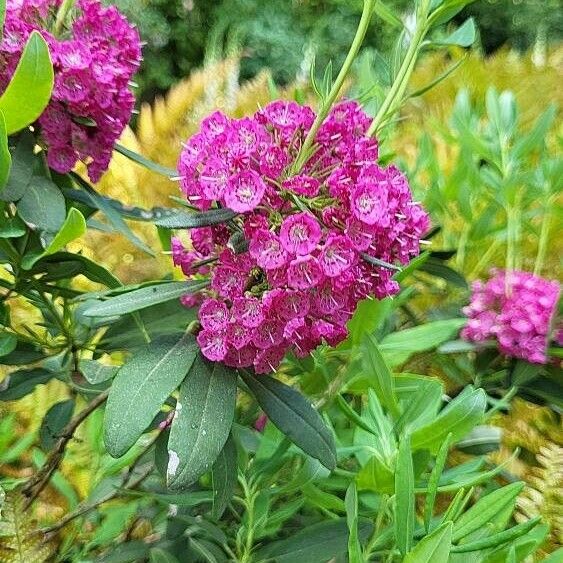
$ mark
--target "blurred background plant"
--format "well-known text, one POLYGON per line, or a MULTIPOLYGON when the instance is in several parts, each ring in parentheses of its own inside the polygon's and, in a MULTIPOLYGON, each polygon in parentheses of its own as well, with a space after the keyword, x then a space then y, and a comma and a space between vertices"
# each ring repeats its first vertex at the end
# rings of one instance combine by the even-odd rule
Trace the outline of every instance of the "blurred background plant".
MULTIPOLYGON (((287 84, 308 74, 308 65, 314 55, 318 62, 317 68, 322 70, 331 59, 337 69, 344 57, 362 7, 362 0, 295 0, 284 2, 273 0, 223 0, 216 2, 205 0, 114 0, 116 4, 138 25, 142 36, 147 44, 144 50, 145 63, 138 79, 142 100, 151 100, 207 61, 217 60, 235 53, 242 53, 241 75, 244 80, 254 76, 264 68, 270 68, 277 83, 287 84)), ((532 51, 538 63, 544 61, 546 49, 558 43, 563 35, 563 13, 561 0, 483 0, 465 8, 456 18, 458 25, 473 15, 480 33, 482 50, 488 55, 503 47, 522 53, 532 51)), ((392 46, 393 29, 389 22, 377 18, 372 21, 365 43, 365 47, 386 51, 392 46)), ((412 4, 407 0, 390 0, 386 4, 397 13, 407 17, 412 4)))
MULTIPOLYGON (((560 1, 479 1, 459 15, 473 15, 481 34, 481 48, 466 56, 455 46, 446 54, 428 54, 413 75, 412 91, 420 90, 463 57, 463 63, 446 81, 408 102, 398 122, 386 132, 386 150, 395 152, 408 172, 413 187, 441 230, 432 240, 434 269, 414 274, 395 303, 367 304, 361 312, 382 343, 394 331, 437 328, 431 322, 457 321, 468 298, 468 281, 487 275, 490 266, 504 266, 509 239, 507 217, 516 215, 516 261, 532 271, 541 256, 539 272, 553 279, 559 276, 561 241, 561 133, 558 110, 563 100, 560 84, 563 50, 560 45, 562 12, 560 1), (506 104, 516 121, 507 124, 518 173, 518 206, 502 204, 490 168, 496 157, 495 125, 497 104, 506 104), (534 139, 527 151, 518 148, 530 133, 534 139)), ((308 85, 308 68, 314 55, 320 70, 332 59, 337 66, 353 31, 361 3, 330 0, 293 2, 225 0, 217 3, 195 0, 138 2, 116 1, 137 23, 146 42, 144 70, 138 78, 142 104, 134 126, 120 140, 124 145, 164 165, 174 167, 183 141, 196 131, 200 119, 217 108, 235 116, 246 115, 276 96, 301 100, 313 97, 308 85)), ((346 514, 353 523, 354 504, 345 493, 352 474, 369 478, 369 459, 345 449, 356 443, 340 398, 363 416, 362 380, 351 381, 349 363, 323 349, 308 364, 288 365, 284 378, 300 374, 299 385, 323 405, 341 443, 347 472, 327 478, 310 460, 292 449, 275 455, 276 468, 260 468, 281 446, 282 436, 269 424, 264 433, 238 428, 239 466, 243 474, 225 527, 200 517, 209 509, 209 494, 205 486, 180 498, 166 497, 155 482, 147 482, 145 497, 124 492, 127 503, 116 499, 89 512, 84 526, 66 528, 57 541, 62 557, 106 557, 101 561, 127 561, 149 556, 142 539, 162 537, 183 547, 187 537, 194 560, 221 560, 217 550, 232 549, 237 557, 250 553, 255 543, 280 542, 270 550, 284 550, 283 538, 328 516, 336 527, 319 534, 348 533, 346 514), (254 465, 258 468, 250 479, 245 471, 254 465), (177 506, 178 513, 167 515, 170 505, 177 506), (343 375, 335 384, 332 373, 343 375)), ((513 364, 492 372, 470 352, 454 348, 456 331, 447 329, 439 339, 416 338, 417 346, 396 356, 391 368, 397 373, 422 373, 439 378, 452 399, 468 384, 487 389, 489 417, 447 456, 450 469, 459 483, 496 464, 506 462, 496 479, 476 489, 475 498, 519 478, 527 484, 509 503, 516 512, 498 515, 499 528, 541 515, 551 530, 537 527, 529 543, 518 548, 518 562, 541 545, 536 561, 562 547, 561 482, 563 472, 560 386, 545 389, 546 381, 560 381, 560 366, 556 362, 518 388, 519 397, 509 403, 501 400, 512 388, 513 364)), ((34 517, 46 528, 84 501, 94 504, 121 483, 120 470, 151 442, 140 443, 126 460, 112 460, 102 447, 102 421, 98 411, 82 426, 54 480, 43 496, 34 517)), ((0 405, 0 471, 4 484, 26 477, 42 462, 41 427, 49 408, 73 397, 58 381, 51 381, 20 400, 0 405)), ((127 284, 174 275, 168 255, 152 258, 109 229, 89 233, 70 247, 105 265, 127 284)), ((169 205, 178 185, 118 155, 98 186, 99 192, 135 206, 169 205)), ((368 34, 366 52, 356 66, 348 93, 363 93, 379 71, 377 53, 390 49, 391 26, 376 17, 368 34)), ((380 517, 380 526, 393 528, 393 505, 381 504, 393 491, 370 495, 369 486, 360 495, 360 516, 380 517)), ((135 224, 132 230, 153 248, 159 244, 153 228, 135 224)), ((470 561, 505 561, 512 554, 489 552, 470 561)), ((446 514, 453 497, 443 494, 437 501, 437 514, 446 514)), ((29 322, 30 310, 12 306, 12 315, 29 322)), ((385 557, 395 555, 395 539, 381 548, 385 557)), ((254 404, 247 412, 248 427, 260 413, 254 404)), ((400 1, 396 5, 400 14, 410 2, 400 1)), ((420 469, 418 487, 429 476, 420 469)), ((160 554, 156 546, 150 556, 157 562, 160 554)), ((385 357, 393 357, 393 339, 385 357)), ((363 548, 366 531, 359 528, 363 548)))

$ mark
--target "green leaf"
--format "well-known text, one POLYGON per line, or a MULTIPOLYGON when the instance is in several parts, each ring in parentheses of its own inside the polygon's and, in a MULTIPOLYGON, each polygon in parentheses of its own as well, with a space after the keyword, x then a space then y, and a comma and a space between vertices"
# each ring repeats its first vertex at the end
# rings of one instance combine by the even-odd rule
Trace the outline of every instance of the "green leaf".
POLYGON ((102 284, 109 288, 114 289, 123 287, 121 281, 102 266, 82 255, 65 252, 58 252, 41 258, 33 267, 29 272, 32 274, 43 272, 50 268, 58 269, 62 265, 66 263, 78 262, 83 266, 82 275, 94 282, 102 284))
POLYGON ((448 435, 451 432, 453 442, 464 436, 483 419, 486 406, 486 395, 482 389, 474 390, 467 388, 449 403, 432 422, 414 431, 411 438, 413 450, 427 449, 435 453, 448 435))
POLYGON ((395 537, 399 551, 404 555, 410 551, 414 532, 415 516, 414 474, 409 434, 406 434, 400 442, 399 445, 395 477, 395 537))
POLYGON ((75 208, 71 207, 65 220, 61 228, 42 254, 38 255, 26 255, 21 265, 24 269, 28 270, 40 259, 45 256, 53 254, 65 247, 68 243, 83 235, 86 231, 86 222, 81 212, 75 208))
POLYGON ((453 530, 452 541, 456 542, 488 524, 493 518, 507 507, 514 506, 517 497, 524 487, 524 482, 515 482, 496 490, 482 498, 463 514, 460 517, 455 524, 453 530))
POLYGON ((213 501, 212 514, 213 518, 219 520, 224 512, 233 495, 237 481, 237 474, 238 470, 237 463, 237 454, 236 443, 230 434, 227 440, 212 468, 212 486, 214 494, 213 501))
POLYGON ((108 452, 115 457, 119 457, 132 447, 160 410, 164 402, 178 386, 191 368, 199 349, 192 335, 187 334, 180 337, 165 337, 155 340, 139 351, 119 370, 112 385, 105 410, 104 441, 108 452))
POLYGON ((364 338, 362 345, 362 361, 364 374, 367 376, 380 402, 390 411, 393 416, 397 417, 401 414, 395 393, 393 383, 393 376, 380 351, 376 340, 371 334, 367 334, 364 338))
POLYGON ((86 223, 83 215, 78 209, 71 207, 65 220, 60 230, 46 249, 44 254, 49 255, 59 251, 70 242, 83 235, 86 231, 86 223))
POLYGON ((476 32, 475 24, 473 18, 469 18, 455 31, 445 38, 441 40, 433 41, 434 44, 439 45, 454 45, 464 47, 470 47, 475 42, 476 32))
POLYGON ((451 551, 454 553, 459 553, 477 551, 493 547, 509 542, 513 541, 518 538, 522 537, 529 532, 540 522, 541 518, 540 515, 528 521, 510 528, 507 530, 494 534, 489 537, 455 546, 453 546, 451 551))
POLYGON ((3 37, 3 29, 5 20, 6 8, 6 0, 0 0, 0 42, 2 41, 3 37))
POLYGON ((90 200, 91 204, 95 209, 99 209, 105 216, 114 229, 119 232, 128 239, 131 243, 151 256, 155 255, 151 248, 132 231, 120 214, 103 196, 99 195, 93 187, 76 173, 71 173, 73 178, 85 191, 90 200))
POLYGON ((68 422, 71 420, 75 405, 73 398, 68 400, 56 403, 48 410, 42 422, 39 433, 41 445, 44 450, 50 450, 54 445, 60 436, 61 432, 68 422))
POLYGON ((264 375, 253 376, 243 371, 241 375, 258 402, 271 421, 293 442, 306 453, 319 461, 330 470, 334 469, 336 465, 336 451, 333 436, 309 401, 294 389, 271 377, 264 375))
POLYGON ((557 108, 555 104, 550 104, 538 119, 530 132, 522 136, 516 141, 512 150, 511 156, 515 162, 519 161, 529 153, 544 143, 548 132, 552 125, 557 113, 557 108))
MULTIPOLYGON (((467 57, 463 57, 456 62, 448 68, 442 73, 429 83, 421 88, 409 94, 409 98, 419 97, 423 95, 445 80, 454 72, 466 61, 467 57)), ((419 256, 423 256, 422 254, 419 256)))
POLYGON ((15 216, 9 219, 5 219, 0 227, 0 238, 17 238, 24 235, 26 232, 26 225, 19 217, 15 216))
POLYGON ((79 369, 82 374, 91 385, 96 385, 113 378, 117 373, 120 367, 105 365, 97 361, 84 359, 79 362, 79 369))
POLYGON ((15 139, 15 145, 12 149, 12 164, 7 184, 3 190, 0 190, 0 200, 5 201, 17 201, 23 196, 32 178, 36 161, 37 160, 34 154, 35 140, 32 132, 27 130, 20 133, 15 139))
POLYGON ((156 163, 141 155, 117 143, 114 147, 116 151, 136 163, 158 174, 172 178, 178 175, 178 172, 174 169, 169 168, 156 163))
POLYGON ((18 215, 31 229, 36 230, 44 231, 53 235, 59 231, 65 220, 66 215, 65 200, 59 188, 50 180, 44 177, 38 176, 34 176, 31 181, 22 197, 17 204, 18 215))
POLYGON ((402 21, 397 17, 389 7, 380 0, 376 0, 374 7, 374 12, 384 21, 393 27, 399 29, 403 29, 404 26, 402 21))
POLYGON ((171 428, 168 446, 169 458, 167 472, 167 484, 172 488, 184 488, 195 482, 200 476, 209 471, 221 452, 229 435, 234 417, 237 383, 237 372, 223 364, 209 362, 199 353, 181 387, 171 428))
POLYGON ((33 369, 14 371, 4 379, 0 385, 0 401, 7 401, 18 400, 32 392, 37 385, 46 383, 53 378, 56 377, 56 373, 40 368, 33 369))
POLYGON ((441 445, 436 457, 435 464, 430 475, 424 509, 424 522, 426 531, 428 532, 433 514, 433 512, 439 481, 446 463, 448 453, 452 438, 452 434, 450 432, 441 445))
POLYGON ((468 289, 468 283, 462 275, 447 265, 441 260, 431 257, 420 267, 420 271, 422 271, 433 276, 441 278, 452 285, 464 289, 468 289))
MULTIPOLYGON (((302 563, 327 561, 346 553, 348 538, 348 530, 346 520, 342 519, 326 521, 306 527, 293 534, 287 539, 271 543, 256 552, 256 561, 269 561, 273 560, 277 563, 302 563)), ((359 521, 359 528, 360 541, 366 541, 373 529, 371 522, 359 521)))
POLYGON ((358 496, 356 486, 354 482, 351 482, 347 490, 345 498, 346 513, 347 525, 349 530, 348 547, 348 557, 349 563, 363 563, 364 561, 362 550, 359 538, 358 523, 358 496))
POLYGON ((149 563, 179 563, 178 559, 173 555, 166 551, 160 548, 155 548, 150 549, 149 563))
POLYGON ((84 311, 84 316, 97 317, 106 317, 122 315, 172 300, 178 299, 183 295, 190 293, 194 293, 199 290, 204 288, 208 285, 208 281, 197 281, 193 282, 169 282, 145 287, 125 293, 101 302, 96 303, 84 311))
POLYGON ((451 545, 452 526, 452 522, 446 522, 431 533, 423 538, 406 556, 403 563, 448 563, 451 545))
POLYGON ((15 72, 10 82, 4 92, 0 97, 0 109, 4 114, 8 135, 18 131, 32 123, 42 114, 50 99, 54 81, 54 74, 47 44, 39 32, 33 31, 29 37, 15 72))
POLYGON ((17 345, 17 337, 14 335, 9 333, 1 332, 0 335, 0 357, 5 356, 9 354, 15 350, 17 345))
POLYGON ((379 348, 389 365, 393 366, 406 362, 412 354, 429 350, 435 348, 444 342, 452 338, 466 323, 466 319, 456 318, 452 319, 434 321, 415 327, 392 333, 384 337, 380 343, 379 348))
POLYGON ((0 111, 0 192, 4 189, 9 177, 11 166, 11 155, 8 148, 8 143, 5 119, 2 111, 0 111))
POLYGON ((208 226, 225 223, 237 216, 237 213, 227 208, 222 208, 196 213, 188 213, 183 211, 179 211, 173 215, 164 217, 155 221, 155 224, 161 227, 172 229, 188 229, 208 226))
POLYGON ((382 300, 368 299, 359 302, 353 316, 348 323, 348 328, 352 345, 360 345, 365 335, 369 333, 374 333, 378 328, 382 324, 393 309, 394 303, 391 298, 386 298, 382 300))

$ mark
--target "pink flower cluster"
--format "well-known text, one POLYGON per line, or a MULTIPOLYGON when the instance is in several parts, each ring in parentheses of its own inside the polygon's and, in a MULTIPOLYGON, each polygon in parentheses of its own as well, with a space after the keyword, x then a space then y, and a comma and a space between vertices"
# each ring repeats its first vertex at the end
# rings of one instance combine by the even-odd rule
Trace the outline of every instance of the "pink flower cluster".
MULTIPOLYGON (((347 336, 346 325, 360 300, 372 296, 380 298, 397 293, 399 288, 390 269, 369 262, 370 258, 403 265, 419 252, 419 240, 430 224, 421 206, 413 201, 407 181, 397 168, 377 166, 378 150, 377 141, 365 135, 371 120, 354 101, 345 101, 334 107, 318 131, 306 163, 298 171, 295 159, 316 116, 310 108, 286 101, 275 101, 249 118, 231 119, 218 111, 204 120, 198 133, 189 139, 178 162, 181 186, 189 202, 202 210, 223 206, 240 214, 224 225, 192 229, 190 251, 175 238, 172 255, 187 277, 209 275, 212 281, 198 312, 202 329, 197 338, 205 357, 235 367, 253 367, 258 374, 275 370, 288 350, 303 357, 323 342, 335 346, 347 336), (237 241, 248 242, 237 250, 237 241)), ((183 302, 191 306, 195 299, 189 295, 183 302)))
POLYGON ((547 363, 546 350, 551 331, 560 290, 559 283, 539 277, 527 272, 518 271, 506 272, 502 270, 493 270, 491 279, 485 283, 478 281, 473 284, 473 293, 470 305, 464 308, 463 312, 470 319, 460 334, 465 339, 476 343, 495 338, 501 352, 508 356, 525 360, 529 362, 543 364, 547 363))
POLYGON ((39 120, 42 138, 46 146, 49 166, 59 173, 68 173, 80 159, 87 163, 90 178, 96 182, 108 167, 114 145, 130 118, 134 105, 134 97, 129 88, 129 81, 139 66, 141 58, 140 41, 137 31, 114 6, 103 7, 98 0, 77 0, 77 17, 68 31, 64 29, 61 37, 54 37, 49 31, 62 0, 8 0, 4 36, 0 46, 0 93, 4 90, 14 72, 31 31, 38 30, 48 43, 55 72, 55 83, 51 101, 39 120))

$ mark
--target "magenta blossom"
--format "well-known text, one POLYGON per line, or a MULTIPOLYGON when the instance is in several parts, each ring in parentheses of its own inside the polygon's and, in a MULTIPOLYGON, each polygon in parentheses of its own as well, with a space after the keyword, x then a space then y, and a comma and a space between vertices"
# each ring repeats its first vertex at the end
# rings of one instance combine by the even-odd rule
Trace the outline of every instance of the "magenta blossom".
POLYGON ((470 305, 463 309, 469 321, 460 334, 465 340, 478 343, 487 340, 495 340, 502 354, 534 363, 543 364, 547 363, 547 348, 551 334, 555 331, 553 324, 560 288, 557 282, 544 279, 529 272, 493 270, 491 279, 485 283, 478 281, 473 284, 473 293, 470 305))
POLYGON ((141 58, 139 33, 114 6, 104 7, 99 0, 78 0, 76 17, 70 27, 58 38, 49 33, 62 0, 7 0, 4 35, 0 47, 0 93, 6 88, 14 72, 28 38, 34 30, 39 31, 48 44, 55 73, 55 82, 51 101, 39 119, 42 142, 47 149, 48 165, 59 173, 70 172, 79 160, 86 162, 91 180, 97 182, 109 165, 114 144, 129 121, 134 105, 134 97, 129 88, 130 79, 139 67, 141 58))
POLYGON ((419 252, 419 242, 429 225, 427 214, 413 199, 406 179, 397 168, 377 166, 377 140, 365 136, 371 120, 355 102, 346 101, 336 105, 318 131, 309 160, 298 171, 296 158, 315 117, 312 109, 278 99, 248 119, 231 119, 217 111, 203 121, 199 132, 189 139, 177 163, 182 189, 190 203, 202 210, 226 206, 239 214, 227 224, 191 231, 193 250, 185 250, 176 238, 173 243, 174 260, 188 277, 210 275, 210 287, 204 292, 199 317, 202 327, 197 339, 206 358, 235 367, 252 367, 256 373, 274 372, 288 351, 303 358, 323 342, 334 346, 347 337, 346 325, 360 300, 369 297, 382 298, 397 293, 399 288, 389 269, 372 265, 366 257, 404 265, 419 252), (247 241, 235 253, 232 241, 235 237, 247 241))

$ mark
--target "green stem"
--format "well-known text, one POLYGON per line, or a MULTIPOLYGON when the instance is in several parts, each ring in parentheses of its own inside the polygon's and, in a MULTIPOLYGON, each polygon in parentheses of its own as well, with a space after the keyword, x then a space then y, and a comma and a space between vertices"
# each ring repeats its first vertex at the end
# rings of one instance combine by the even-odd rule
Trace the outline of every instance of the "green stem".
POLYGON ((533 272, 536 275, 540 275, 544 264, 547 253, 547 250, 552 217, 552 201, 549 197, 547 204, 544 217, 542 222, 538 246, 538 249, 533 272))
POLYGON ((491 257, 497 249, 501 243, 499 238, 495 238, 492 242, 488 247, 486 251, 481 258, 467 278, 471 280, 478 277, 485 265, 488 264, 491 257))
POLYGON ((56 16, 56 20, 54 26, 54 36, 57 37, 59 36, 62 30, 64 23, 69 12, 74 6, 75 0, 64 0, 59 9, 56 16))
POLYGON ((396 78, 390 90, 378 111, 369 128, 367 134, 370 136, 377 134, 382 125, 395 110, 401 102, 412 73, 414 69, 421 44, 428 30, 427 22, 428 8, 425 6, 417 17, 417 26, 404 59, 399 70, 396 78))
POLYGON ((338 75, 326 99, 324 100, 315 120, 304 141, 295 165, 297 171, 301 169, 309 157, 309 151, 313 144, 317 132, 327 116, 333 104, 338 96, 346 78, 362 44, 369 25, 375 4, 375 0, 364 0, 364 4, 361 18, 356 33, 349 51, 338 75))
POLYGON ((255 493, 251 491, 246 482, 243 478, 241 482, 245 497, 244 503, 247 512, 246 535, 246 539, 242 555, 240 559, 241 563, 247 563, 251 561, 254 538, 254 513, 255 493))

